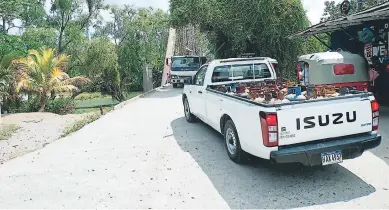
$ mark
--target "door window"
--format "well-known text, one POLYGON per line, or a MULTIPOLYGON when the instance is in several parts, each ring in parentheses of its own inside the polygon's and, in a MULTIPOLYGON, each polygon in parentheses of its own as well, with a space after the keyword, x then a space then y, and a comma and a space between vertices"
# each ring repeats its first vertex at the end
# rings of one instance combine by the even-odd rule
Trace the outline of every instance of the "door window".
POLYGON ((194 83, 193 83, 194 85, 203 86, 206 72, 208 66, 203 66, 203 68, 202 66, 196 74, 194 78, 194 83))

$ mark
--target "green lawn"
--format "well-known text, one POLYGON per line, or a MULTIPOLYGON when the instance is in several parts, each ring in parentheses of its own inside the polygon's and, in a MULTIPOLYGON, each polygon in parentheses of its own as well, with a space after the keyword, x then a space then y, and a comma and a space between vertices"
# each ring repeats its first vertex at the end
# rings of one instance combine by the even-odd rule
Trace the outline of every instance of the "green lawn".
MULTIPOLYGON (((81 114, 89 112, 99 111, 99 106, 103 106, 104 108, 104 112, 106 112, 111 111, 113 106, 114 106, 120 103, 119 102, 115 100, 114 100, 109 96, 105 96, 101 95, 100 98, 85 99, 88 97, 84 97, 76 98, 75 102, 76 104, 76 114, 81 114)), ((130 92, 132 93, 125 94, 125 100, 128 100, 142 94, 142 92, 130 92)), ((90 93, 91 96, 94 93, 90 93)))
MULTIPOLYGON (((81 114, 93 112, 100 112, 100 109, 98 108, 76 108, 75 113, 76 114, 81 114)), ((103 113, 105 113, 109 112, 113 110, 113 107, 103 107, 103 113)))
POLYGON ((119 102, 113 100, 109 97, 105 98, 101 98, 85 100, 76 100, 76 108, 93 108, 101 106, 108 106, 115 105, 119 102))

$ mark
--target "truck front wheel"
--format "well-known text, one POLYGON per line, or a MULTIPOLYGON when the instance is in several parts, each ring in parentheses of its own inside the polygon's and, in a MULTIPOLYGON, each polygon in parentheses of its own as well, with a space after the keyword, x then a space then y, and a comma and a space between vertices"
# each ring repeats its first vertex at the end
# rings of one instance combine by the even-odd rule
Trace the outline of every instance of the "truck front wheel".
POLYGON ((183 103, 184 103, 184 111, 186 120, 190 123, 194 123, 196 120, 196 118, 191 112, 188 100, 185 96, 183 103))
POLYGON ((225 125, 224 128, 224 136, 226 145, 227 153, 230 159, 235 162, 238 163, 244 163, 247 159, 247 153, 242 150, 240 144, 239 137, 235 126, 232 120, 228 120, 225 125))
POLYGON ((173 85, 173 88, 177 88, 178 86, 177 82, 176 84, 175 82, 173 85))

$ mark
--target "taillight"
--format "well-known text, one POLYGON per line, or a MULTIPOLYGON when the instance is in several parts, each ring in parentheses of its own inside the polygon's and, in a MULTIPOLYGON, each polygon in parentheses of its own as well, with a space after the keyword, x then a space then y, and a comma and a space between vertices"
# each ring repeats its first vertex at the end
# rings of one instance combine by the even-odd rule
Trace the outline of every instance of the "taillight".
POLYGON ((379 109, 380 107, 378 102, 377 101, 373 101, 371 102, 372 116, 372 131, 377 131, 379 126, 379 109))
POLYGON ((298 82, 300 79, 299 73, 300 71, 300 62, 297 62, 296 65, 296 77, 298 78, 298 82))
POLYGON ((264 146, 269 147, 273 147, 278 146, 278 128, 277 115, 273 113, 270 113, 260 112, 261 127, 262 131, 263 142, 264 146))
POLYGON ((333 67, 334 74, 337 75, 347 75, 354 74, 355 70, 355 68, 353 64, 335 64, 333 67))

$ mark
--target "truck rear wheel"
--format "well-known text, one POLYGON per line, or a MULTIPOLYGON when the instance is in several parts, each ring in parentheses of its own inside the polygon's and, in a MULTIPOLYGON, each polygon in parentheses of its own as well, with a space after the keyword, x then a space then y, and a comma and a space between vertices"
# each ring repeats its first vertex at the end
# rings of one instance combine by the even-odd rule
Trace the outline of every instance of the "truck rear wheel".
POLYGON ((194 123, 196 121, 196 117, 191 113, 189 103, 187 98, 185 96, 184 100, 183 105, 184 103, 184 111, 186 120, 190 123, 194 123))
POLYGON ((238 164, 243 163, 247 160, 247 153, 242 150, 240 144, 239 137, 235 126, 232 120, 228 120, 225 125, 224 128, 224 135, 227 152, 228 155, 231 160, 238 164))

